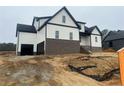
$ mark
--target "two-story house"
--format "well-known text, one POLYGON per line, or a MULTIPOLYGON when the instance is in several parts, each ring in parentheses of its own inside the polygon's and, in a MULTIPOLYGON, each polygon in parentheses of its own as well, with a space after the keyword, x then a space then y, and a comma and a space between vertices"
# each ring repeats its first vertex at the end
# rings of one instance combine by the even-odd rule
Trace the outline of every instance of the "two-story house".
POLYGON ((84 25, 87 23, 76 21, 69 11, 68 11, 66 7, 64 7, 61 9, 52 16, 42 17, 34 17, 32 24, 33 25, 17 24, 16 37, 17 35, 17 44, 16 51, 17 55, 26 55, 41 54, 45 54, 49 55, 54 54, 61 54, 74 53, 78 53, 80 52, 82 48, 92 51, 101 51, 101 33, 98 27, 96 26, 89 28, 84 25))

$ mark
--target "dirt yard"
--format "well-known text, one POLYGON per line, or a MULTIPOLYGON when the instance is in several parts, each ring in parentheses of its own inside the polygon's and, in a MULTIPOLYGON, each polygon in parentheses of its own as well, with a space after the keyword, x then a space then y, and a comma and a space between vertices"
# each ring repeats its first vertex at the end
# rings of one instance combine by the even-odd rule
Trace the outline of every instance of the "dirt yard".
POLYGON ((108 85, 107 86, 111 85, 112 86, 117 85, 121 85, 120 80, 118 61, 118 58, 116 53, 114 52, 107 52, 88 54, 68 54, 64 55, 48 56, 42 56, 44 55, 36 56, 16 56, 14 52, 0 52, 0 85, 17 85, 24 86, 31 85, 36 86, 34 85, 57 86, 104 86, 108 85))

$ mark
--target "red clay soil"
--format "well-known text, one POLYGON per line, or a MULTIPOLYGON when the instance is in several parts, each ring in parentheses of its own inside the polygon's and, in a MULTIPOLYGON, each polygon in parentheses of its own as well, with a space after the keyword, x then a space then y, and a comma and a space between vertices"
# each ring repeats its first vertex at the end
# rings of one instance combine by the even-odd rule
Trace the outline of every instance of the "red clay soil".
POLYGON ((90 55, 86 54, 74 54, 47 56, 41 56, 43 55, 37 56, 15 56, 15 54, 11 52, 3 52, 5 53, 0 53, 0 85, 24 85, 22 86, 29 85, 37 85, 56 86, 60 85, 63 86, 92 86, 117 85, 121 85, 119 79, 120 81, 119 75, 112 77, 112 79, 105 81, 100 82, 93 79, 80 74, 76 72, 72 72, 69 68, 68 65, 70 64, 76 67, 84 66, 95 65, 98 67, 94 68, 90 68, 83 71, 85 73, 91 75, 101 75, 112 69, 118 68, 118 64, 117 55, 116 53, 95 53, 90 55))

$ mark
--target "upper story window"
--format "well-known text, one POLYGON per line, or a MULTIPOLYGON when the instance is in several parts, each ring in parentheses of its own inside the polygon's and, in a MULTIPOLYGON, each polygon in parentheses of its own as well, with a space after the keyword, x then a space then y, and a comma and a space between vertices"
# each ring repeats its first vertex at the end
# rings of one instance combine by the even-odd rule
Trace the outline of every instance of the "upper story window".
POLYGON ((95 38, 95 42, 98 42, 98 38, 96 36, 95 38))
POLYGON ((65 23, 66 21, 66 17, 64 16, 62 16, 62 22, 65 23))
POLYGON ((55 39, 59 39, 59 31, 55 31, 55 39))
POLYGON ((73 40, 73 34, 74 33, 70 32, 70 40, 73 40))

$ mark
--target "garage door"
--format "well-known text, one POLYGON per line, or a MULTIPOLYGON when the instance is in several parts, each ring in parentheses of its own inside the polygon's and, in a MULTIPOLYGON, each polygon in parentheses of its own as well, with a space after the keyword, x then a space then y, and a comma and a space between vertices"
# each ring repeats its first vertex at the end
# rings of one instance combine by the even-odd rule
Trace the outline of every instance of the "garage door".
POLYGON ((43 54, 44 54, 44 42, 40 42, 42 43, 37 44, 37 53, 38 55, 43 54))
POLYGON ((21 55, 33 55, 33 44, 22 44, 21 47, 21 55))

